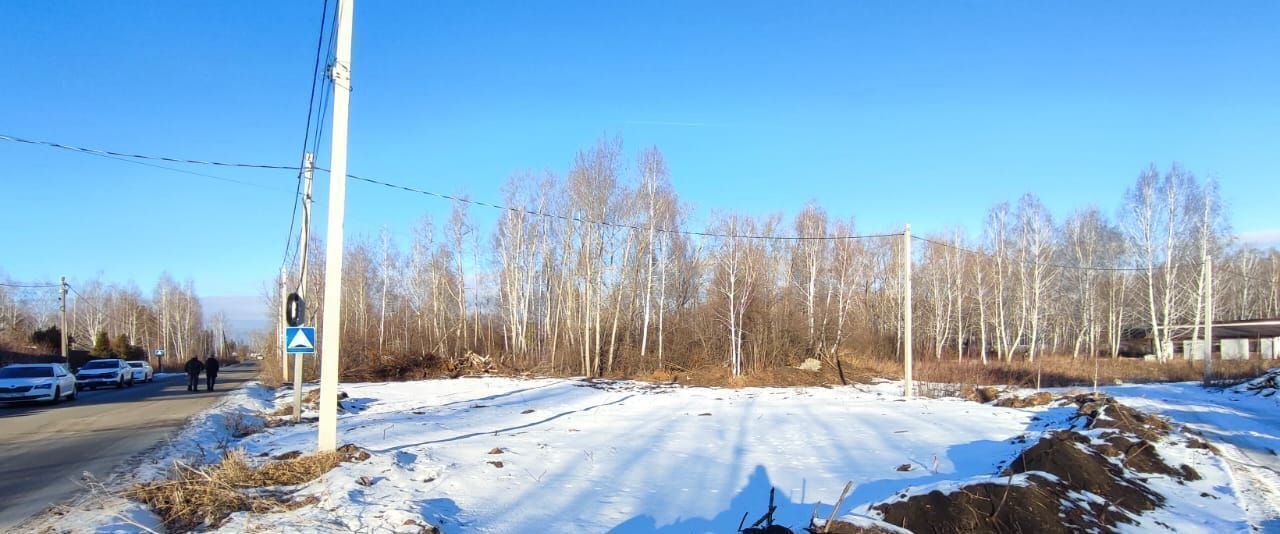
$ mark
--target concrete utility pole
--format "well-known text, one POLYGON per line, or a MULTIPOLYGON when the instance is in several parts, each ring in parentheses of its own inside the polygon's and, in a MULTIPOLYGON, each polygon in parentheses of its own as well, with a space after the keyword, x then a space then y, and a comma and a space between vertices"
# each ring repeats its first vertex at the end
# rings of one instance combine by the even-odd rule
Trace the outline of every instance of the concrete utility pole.
POLYGON ((912 248, 910 223, 904 226, 903 241, 903 289, 904 293, 903 302, 903 331, 904 353, 904 397, 911 398, 913 394, 912 359, 912 324, 913 320, 912 303, 912 248))
MULTIPOLYGON (((305 154, 303 175, 304 185, 303 210, 303 220, 300 237, 301 268, 300 273, 299 294, 303 299, 305 311, 305 302, 309 298, 307 294, 309 233, 311 218, 311 199, 314 162, 314 154, 309 152, 305 154)), ((305 357, 301 354, 296 354, 294 358, 294 390, 293 419, 295 423, 301 420, 303 362, 305 357)), ((301 318, 304 324, 308 323, 305 316, 301 318)))
POLYGON ((280 273, 279 289, 280 297, 278 310, 279 314, 277 337, 279 341, 280 353, 280 363, 283 381, 288 381, 289 377, 287 343, 287 339, 285 339, 287 290, 287 273, 286 268, 282 266, 280 273))
POLYGON ((1205 362, 1203 386, 1208 387, 1212 379, 1213 327, 1214 306, 1212 268, 1213 263, 1211 256, 1206 256, 1205 261, 1205 275, 1206 279, 1205 304, 1205 345, 1204 354, 1205 362))
POLYGON ((67 371, 71 373, 69 357, 68 338, 66 316, 66 299, 68 291, 68 287, 65 276, 62 276, 60 280, 60 336, 61 356, 67 367, 67 371))
POLYGON ((336 451, 337 443, 336 429, 337 393, 341 339, 341 279, 343 260, 343 232, 347 167, 347 146, 351 69, 352 28, 354 0, 337 0, 337 34, 335 60, 330 73, 333 83, 333 103, 331 141, 324 300, 325 313, 321 330, 321 380, 319 402, 318 451, 336 451))

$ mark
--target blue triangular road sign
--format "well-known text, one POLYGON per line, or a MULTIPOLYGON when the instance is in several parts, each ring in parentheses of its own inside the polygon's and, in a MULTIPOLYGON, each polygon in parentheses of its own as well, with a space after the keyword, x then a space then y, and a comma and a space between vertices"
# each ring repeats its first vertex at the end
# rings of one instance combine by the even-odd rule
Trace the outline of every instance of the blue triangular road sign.
POLYGON ((315 353, 315 327, 290 327, 286 329, 286 351, 290 353, 315 353))

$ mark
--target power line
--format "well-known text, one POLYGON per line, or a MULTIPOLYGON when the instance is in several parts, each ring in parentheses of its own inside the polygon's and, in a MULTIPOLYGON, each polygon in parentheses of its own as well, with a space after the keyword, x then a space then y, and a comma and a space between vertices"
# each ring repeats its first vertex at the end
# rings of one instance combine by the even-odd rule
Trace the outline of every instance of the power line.
MULTIPOLYGON (((507 206, 424 190, 375 179, 348 174, 347 178, 390 188, 463 203, 505 211, 586 224, 591 224, 637 231, 649 231, 648 227, 598 220, 577 216, 553 213, 519 207, 507 206)), ((903 235, 900 233, 858 235, 814 236, 729 234, 700 231, 692 231, 664 228, 653 228, 655 232, 670 234, 718 238, 732 238, 766 240, 802 241, 809 240, 848 240, 890 237, 903 235)), ((328 169, 316 168, 327 173, 328 169)))
POLYGON ((54 288, 59 287, 59 284, 49 283, 22 283, 4 282, 0 282, 0 286, 18 288, 54 288))
POLYGON ((133 159, 166 161, 174 163, 220 166, 224 167, 278 170, 299 170, 298 166, 229 162, 206 160, 187 159, 163 156, 124 153, 106 150, 69 145, 47 141, 28 139, 4 134, 0 134, 0 140, 62 149, 71 151, 133 159))
POLYGON ((1215 266, 1215 271, 1247 280, 1267 284, 1275 283, 1275 280, 1255 277, 1239 272, 1215 266))
POLYGON ((73 293, 77 296, 77 303, 84 301, 89 306, 104 316, 109 314, 90 300, 89 300, 81 294, 71 285, 67 283, 67 288, 73 293))
POLYGON ((101 154, 91 154, 93 155, 122 162, 150 167, 174 172, 203 177, 225 182, 238 184, 261 189, 273 191, 286 191, 281 189, 268 186, 256 183, 208 174, 172 167, 119 157, 101 154))
MULTIPOLYGON (((579 216, 565 215, 496 204, 428 191, 381 180, 348 174, 351 179, 438 198, 506 211, 587 224, 591 224, 638 231, 648 231, 648 227, 591 219, 579 216)), ((301 171, 301 167, 279 165, 200 160, 138 154, 130 154, 45 141, 35 140, 0 134, 0 140, 53 147, 72 151, 123 158, 165 161, 190 164, 230 167, 301 171)), ((678 235, 718 238, 734 238, 768 240, 799 241, 815 240, 828 241, 879 238, 903 235, 899 233, 861 235, 816 236, 743 235, 701 231, 689 231, 665 228, 654 228, 655 232, 678 235)), ((323 119, 317 129, 318 134, 312 139, 317 145, 323 132, 323 119)), ((326 168, 316 167, 312 170, 328 172, 326 168)), ((326 91, 321 91, 323 100, 326 91)), ((177 169, 168 169, 182 172, 177 169)))
MULTIPOLYGON (((302 187, 304 168, 310 139, 313 114, 316 109, 316 89, 320 76, 320 62, 324 41, 326 22, 328 18, 328 0, 324 0, 322 8, 316 44, 315 58, 313 64, 313 68, 306 122, 304 129, 304 138, 302 144, 302 151, 291 214, 289 229, 286 235, 286 241, 282 261, 282 268, 287 264, 293 262, 288 255, 294 239, 293 235, 298 215, 298 202, 302 187)), ((323 112, 319 121, 323 123, 323 112)), ((323 110, 323 102, 320 107, 323 110)))
MULTIPOLYGON (((1009 260, 1027 265, 1037 265, 1045 267, 1056 267, 1061 269, 1106 272, 1143 272, 1149 270, 1144 267, 1112 267, 1078 266, 1051 262, 1045 263, 1027 260, 1009 260)), ((952 244, 928 238, 913 235, 912 238, 921 241, 975 255, 994 257, 994 255, 985 252, 969 249, 952 244)), ((1174 265, 1174 267, 1181 266, 1201 266, 1201 262, 1191 262, 1187 263, 1174 265)), ((1156 266, 1155 269, 1163 269, 1169 266, 1156 266)))
MULTIPOLYGON (((1059 263, 1039 263, 1032 261, 1024 261, 1020 263, 1074 270, 1081 270, 1105 272, 1144 272, 1148 270, 1146 267, 1125 268, 1068 265, 1059 263)), ((980 251, 969 249, 952 244, 928 238, 912 235, 913 239, 961 251, 969 254, 993 257, 993 255, 980 251)), ((1239 278, 1260 283, 1269 284, 1274 283, 1274 280, 1259 278, 1216 265, 1213 270, 1217 273, 1225 274, 1239 278)), ((1204 262, 1188 262, 1174 265, 1174 267, 1191 267, 1202 266, 1204 262)), ((1168 265, 1155 266, 1154 269, 1166 269, 1168 265)))

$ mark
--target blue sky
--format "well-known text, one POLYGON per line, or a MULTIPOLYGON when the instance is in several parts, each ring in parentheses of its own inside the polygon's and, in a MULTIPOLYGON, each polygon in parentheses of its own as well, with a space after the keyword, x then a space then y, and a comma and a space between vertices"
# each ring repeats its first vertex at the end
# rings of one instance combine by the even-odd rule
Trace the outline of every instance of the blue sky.
MULTIPOLYGON (((1124 190, 1150 161, 1163 168, 1176 159, 1198 175, 1218 175, 1235 230, 1280 243, 1280 99, 1280 4, 1273 2, 547 2, 405 2, 361 0, 355 15, 350 171, 427 189, 498 201, 500 186, 514 170, 565 172, 576 153, 603 135, 622 137, 628 157, 653 144, 663 150, 678 193, 705 218, 717 209, 789 214, 816 198, 835 216, 856 216, 863 231, 895 229, 909 221, 918 233, 962 226, 975 232, 988 206, 1032 191, 1060 216, 1091 203, 1113 213, 1124 190)), ((300 156, 320 2, 116 2, 0 2, 3 102, 0 106, 0 133, 110 149, 205 159, 292 164, 300 156)), ((0 142, 0 271, 21 281, 100 276, 150 287, 161 271, 195 279, 198 290, 208 296, 256 296, 280 266, 295 181, 291 172, 182 168, 254 184, 250 186, 50 149, 0 142)), ((374 235, 384 224, 403 241, 412 222, 425 213, 447 219, 449 203, 353 182, 348 191, 348 233, 374 235)), ((319 179, 316 194, 322 202, 328 185, 319 179)))

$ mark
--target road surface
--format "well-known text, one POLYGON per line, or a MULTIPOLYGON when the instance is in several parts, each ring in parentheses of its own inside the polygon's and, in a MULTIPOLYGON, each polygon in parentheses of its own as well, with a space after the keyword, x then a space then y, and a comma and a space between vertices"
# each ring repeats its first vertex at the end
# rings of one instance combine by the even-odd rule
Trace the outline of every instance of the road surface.
POLYGON ((136 384, 133 388, 80 391, 78 399, 50 406, 38 405, 0 406, 0 532, 8 531, 20 522, 52 505, 74 496, 82 488, 78 483, 85 471, 102 480, 127 459, 155 445, 181 426, 188 417, 210 406, 217 398, 256 376, 256 363, 222 368, 216 391, 187 392, 185 376, 158 378, 152 383, 136 384))

